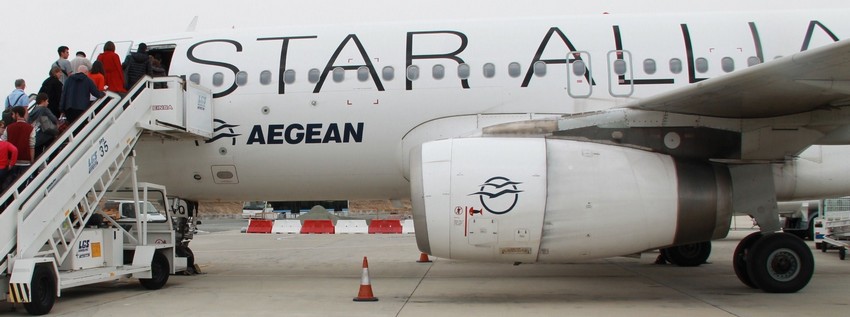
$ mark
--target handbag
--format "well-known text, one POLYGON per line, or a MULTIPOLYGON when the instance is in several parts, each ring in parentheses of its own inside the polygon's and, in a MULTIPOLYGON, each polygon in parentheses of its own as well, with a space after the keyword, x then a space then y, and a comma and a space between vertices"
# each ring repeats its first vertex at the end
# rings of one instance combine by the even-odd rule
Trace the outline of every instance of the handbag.
POLYGON ((62 114, 58 120, 57 130, 59 134, 63 132, 69 128, 70 124, 64 114, 63 115, 62 114))
POLYGON ((46 134, 54 136, 58 134, 59 130, 57 126, 49 119, 47 115, 41 115, 38 119, 41 132, 42 132, 46 134))

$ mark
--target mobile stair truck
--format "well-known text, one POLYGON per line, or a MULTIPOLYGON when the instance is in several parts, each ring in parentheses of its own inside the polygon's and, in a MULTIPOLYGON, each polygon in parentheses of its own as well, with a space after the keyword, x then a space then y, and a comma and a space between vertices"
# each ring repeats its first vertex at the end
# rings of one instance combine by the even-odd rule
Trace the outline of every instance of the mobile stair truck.
POLYGON ((209 90, 176 77, 144 78, 123 97, 110 92, 95 102, 81 118, 71 125, 16 183, 0 196, 0 279, 4 300, 23 305, 27 312, 34 315, 48 314, 64 289, 125 278, 138 278, 142 286, 148 289, 159 289, 167 283, 170 274, 190 269, 191 253, 187 246, 193 230, 186 207, 188 203, 167 199, 164 187, 137 181, 133 148, 140 137, 153 135, 162 137, 208 139, 213 133, 212 97, 209 90), (135 203, 136 217, 124 221, 113 219, 102 208, 109 199, 131 200, 135 203), (165 214, 165 221, 153 222, 138 214, 148 202, 155 202, 165 214))

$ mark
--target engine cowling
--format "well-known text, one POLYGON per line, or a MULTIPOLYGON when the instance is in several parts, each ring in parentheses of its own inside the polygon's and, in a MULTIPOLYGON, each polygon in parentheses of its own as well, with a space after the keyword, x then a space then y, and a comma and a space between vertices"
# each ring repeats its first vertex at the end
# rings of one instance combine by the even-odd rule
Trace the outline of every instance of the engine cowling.
POLYGON ((570 262, 630 254, 656 248, 723 238, 728 232, 731 216, 731 184, 728 169, 724 166, 701 162, 678 161, 667 155, 625 147, 560 139, 526 138, 468 138, 427 142, 411 152, 411 188, 417 240, 420 251, 439 257, 485 261, 528 262, 570 262))

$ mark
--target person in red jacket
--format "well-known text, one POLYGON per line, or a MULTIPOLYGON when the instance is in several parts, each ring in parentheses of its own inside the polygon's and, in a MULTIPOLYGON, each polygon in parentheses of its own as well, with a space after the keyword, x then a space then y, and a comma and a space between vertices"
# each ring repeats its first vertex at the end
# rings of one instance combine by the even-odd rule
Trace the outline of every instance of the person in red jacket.
MULTIPOLYGON (((0 192, 6 191, 6 180, 11 173, 12 168, 14 167, 17 161, 18 151, 16 147, 10 143, 4 140, 0 140, 0 192)), ((5 124, 0 120, 0 134, 5 132, 5 124)))
POLYGON ((115 44, 111 41, 107 41, 104 46, 104 52, 98 55, 97 60, 101 62, 103 65, 105 81, 105 85, 109 87, 106 89, 120 94, 124 94, 127 92, 124 86, 124 74, 120 57, 115 52, 115 44))

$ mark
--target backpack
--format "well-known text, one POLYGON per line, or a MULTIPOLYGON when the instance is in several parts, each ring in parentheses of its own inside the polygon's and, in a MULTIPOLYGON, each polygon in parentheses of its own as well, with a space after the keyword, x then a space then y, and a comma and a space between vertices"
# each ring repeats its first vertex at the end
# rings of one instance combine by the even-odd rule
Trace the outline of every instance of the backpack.
POLYGON ((38 121, 41 132, 49 135, 54 136, 58 135, 59 131, 57 126, 50 120, 46 114, 39 115, 38 121))

